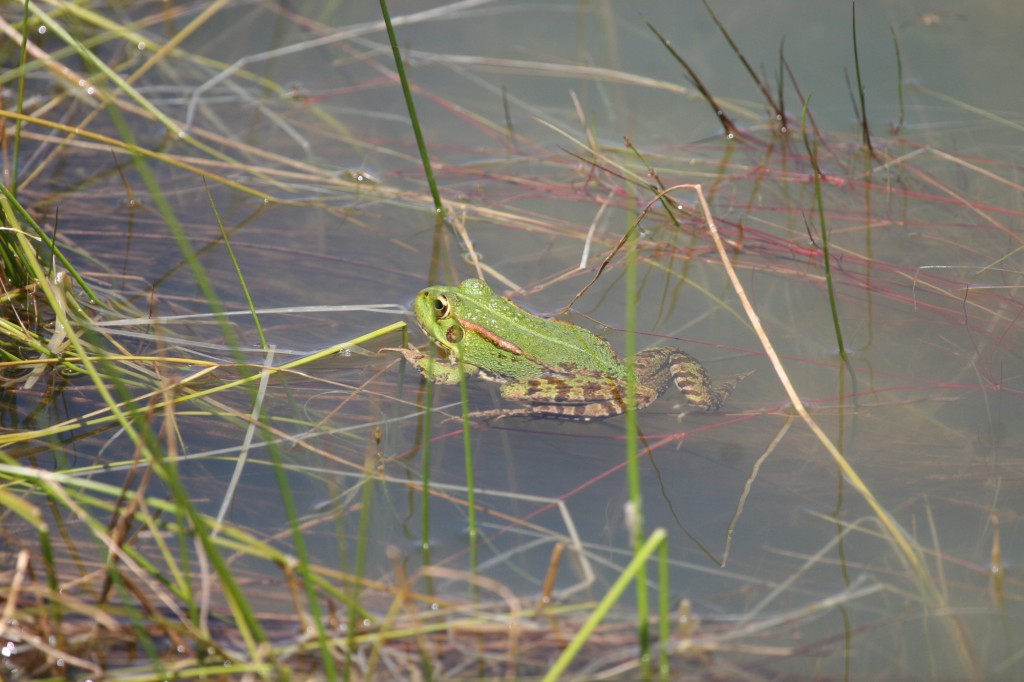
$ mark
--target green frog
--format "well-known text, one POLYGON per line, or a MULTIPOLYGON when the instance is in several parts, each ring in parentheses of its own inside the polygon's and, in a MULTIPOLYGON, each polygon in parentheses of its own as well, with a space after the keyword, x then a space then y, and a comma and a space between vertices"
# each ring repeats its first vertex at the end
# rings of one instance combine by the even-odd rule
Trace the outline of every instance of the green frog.
MULTIPOLYGON (((472 412, 470 418, 483 421, 509 417, 540 417, 587 421, 623 414, 627 389, 627 367, 606 340, 575 324, 539 317, 496 293, 480 279, 466 279, 457 287, 429 286, 418 294, 412 306, 418 322, 429 338, 439 347, 441 358, 436 359, 413 348, 384 348, 401 354, 429 380, 443 384, 459 383, 462 373, 501 383, 500 394, 507 400, 530 403, 525 407, 472 412)), ((638 411, 653 403, 673 381, 689 405, 702 411, 717 411, 745 374, 714 387, 705 369, 695 358, 677 348, 655 347, 639 353, 634 358, 635 404, 638 411)))

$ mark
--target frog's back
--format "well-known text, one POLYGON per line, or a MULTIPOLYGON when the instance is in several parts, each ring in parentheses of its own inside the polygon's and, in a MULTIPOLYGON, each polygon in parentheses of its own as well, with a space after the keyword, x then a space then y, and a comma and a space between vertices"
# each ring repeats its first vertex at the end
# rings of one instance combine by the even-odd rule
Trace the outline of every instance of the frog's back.
POLYGON ((492 292, 488 286, 479 280, 465 280, 458 289, 466 295, 466 304, 460 308, 466 321, 492 333, 500 343, 492 344, 480 350, 490 357, 476 359, 477 363, 496 368, 500 373, 513 378, 528 378, 550 374, 553 368, 568 372, 586 371, 617 377, 621 370, 619 358, 609 343, 589 330, 570 323, 541 317, 492 292))

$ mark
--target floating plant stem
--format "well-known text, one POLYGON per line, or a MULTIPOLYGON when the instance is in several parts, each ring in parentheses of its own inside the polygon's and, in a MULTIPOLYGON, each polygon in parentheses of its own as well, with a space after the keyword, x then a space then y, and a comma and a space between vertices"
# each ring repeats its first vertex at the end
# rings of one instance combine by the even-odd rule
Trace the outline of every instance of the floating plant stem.
POLYGON ((761 343, 795 410, 829 453, 847 479, 862 496, 873 512, 906 563, 918 577, 921 587, 931 595, 942 597, 937 590, 917 546, 911 543, 911 537, 897 522, 891 513, 884 508, 864 481, 810 415, 792 384, 782 363, 763 327, 731 263, 725 244, 720 235, 700 185, 688 185, 684 184, 669 189, 692 189, 696 192, 708 228, 725 270, 742 305, 761 343))
POLYGON ((653 178, 653 182, 647 185, 649 190, 661 196, 661 203, 668 217, 676 228, 680 227, 680 223, 677 217, 677 209, 671 202, 670 197, 664 193, 666 188, 657 171, 647 160, 641 152, 637 149, 628 136, 623 138, 626 146, 637 158, 644 166, 648 176, 653 178))

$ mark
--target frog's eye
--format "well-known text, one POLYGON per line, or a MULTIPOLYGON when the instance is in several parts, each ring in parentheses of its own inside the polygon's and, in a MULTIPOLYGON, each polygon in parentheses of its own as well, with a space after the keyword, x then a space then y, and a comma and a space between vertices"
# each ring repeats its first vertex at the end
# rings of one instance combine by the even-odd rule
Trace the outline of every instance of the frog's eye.
POLYGON ((451 310, 447 296, 439 295, 434 301, 434 307, 436 315, 436 318, 440 320, 449 317, 451 310))

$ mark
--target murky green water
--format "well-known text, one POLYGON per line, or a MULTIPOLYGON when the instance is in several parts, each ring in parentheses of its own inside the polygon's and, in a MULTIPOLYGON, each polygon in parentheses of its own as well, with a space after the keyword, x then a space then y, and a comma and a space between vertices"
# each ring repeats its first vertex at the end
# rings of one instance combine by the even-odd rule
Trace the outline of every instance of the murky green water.
MULTIPOLYGON (((1024 10, 1017 2, 902 2, 857 3, 860 70, 877 157, 865 155, 849 90, 856 87, 849 3, 716 3, 713 7, 750 63, 776 88, 780 46, 801 94, 810 98, 820 160, 838 311, 854 379, 839 360, 822 265, 819 217, 802 135, 772 136, 763 98, 700 3, 459 3, 443 11, 431 2, 391 5, 440 190, 455 223, 465 228, 493 285, 539 313, 554 312, 573 298, 652 196, 649 172, 622 140, 627 137, 664 185, 701 182, 723 234, 735 247, 732 262, 803 402, 883 506, 920 547, 930 583, 905 564, 867 506, 808 428, 792 418, 788 400, 699 220, 684 210, 676 226, 657 210, 644 220, 637 303, 638 345, 677 343, 701 359, 716 378, 754 370, 721 414, 677 417, 670 394, 639 415, 646 528, 670 532, 673 598, 689 598, 709 629, 730 624, 737 634, 721 657, 765 676, 864 678, 1009 679, 1020 674, 1022 462, 1021 192, 1020 39, 1024 10), (645 22, 668 38, 749 139, 724 141, 718 121, 645 22), (1005 588, 992 593, 993 521, 999 522, 1005 588), (894 32, 902 60, 902 128, 892 132, 901 115, 894 32), (584 269, 578 269, 591 225, 596 229, 584 269)), ((475 275, 449 231, 437 230, 377 6, 298 4, 278 13, 250 6, 229 9, 183 44, 190 53, 232 63, 295 94, 286 99, 256 80, 173 56, 137 83, 141 93, 206 141, 269 171, 262 175, 205 166, 275 198, 270 202, 214 181, 209 186, 258 308, 407 304, 425 284, 475 275)), ((429 467, 435 494, 425 555, 419 490, 424 464, 422 386, 391 357, 357 356, 317 363, 309 375, 273 380, 265 408, 295 472, 317 560, 346 566, 359 525, 353 505, 365 456, 377 466, 367 575, 388 580, 396 564, 384 552, 393 545, 410 572, 423 562, 468 571, 463 440, 456 387, 436 387, 429 467)), ((538 593, 556 540, 580 552, 560 570, 557 587, 565 597, 600 596, 628 559, 624 425, 618 418, 595 424, 510 420, 470 432, 482 537, 479 572, 524 596, 538 593)), ((149 288, 162 316, 208 309, 170 234, 146 202, 132 208, 110 154, 73 148, 26 190, 50 220, 59 203, 62 235, 96 256, 95 276, 145 311, 149 288)), ((204 188, 195 175, 156 164, 172 204, 228 309, 245 307, 204 188)), ((279 357, 316 350, 400 320, 393 311, 289 312, 263 318, 279 357)), ((207 511, 216 513, 244 432, 197 423, 180 444, 189 456, 229 449, 185 466, 207 511)), ((620 255, 569 316, 624 348, 625 267, 620 255)), ((248 469, 230 519, 274 533, 286 528, 270 469, 256 464, 248 469)), ((78 465, 128 457, 117 434, 93 433, 75 450, 78 465)), ((213 325, 179 322, 165 328, 184 345, 221 338, 213 325)), ((475 410, 498 404, 493 387, 474 382, 468 394, 475 410)), ((801 99, 788 76, 783 104, 798 129, 801 99)), ((193 16, 187 13, 147 29, 162 39, 193 16)), ((140 144, 157 145, 162 129, 140 124, 140 144)), ((466 594, 466 583, 438 581, 440 594, 466 594)), ((246 343, 258 342, 250 323, 236 318, 246 343)), ((400 343, 398 334, 365 345, 368 351, 400 343)), ((41 159, 48 146, 33 140, 29 161, 41 159)), ((144 195, 137 173, 128 167, 127 183, 144 195)), ((110 60, 142 57, 110 48, 110 60)), ((672 194, 692 209, 692 192, 672 194)))

